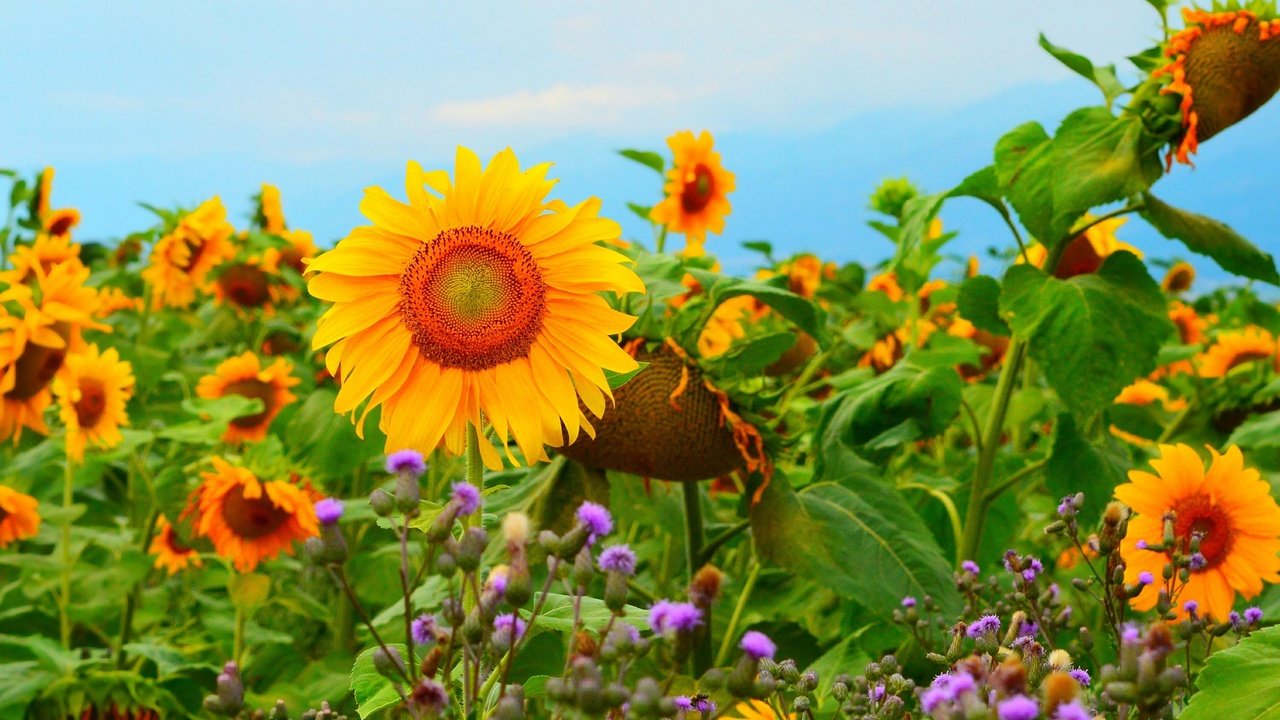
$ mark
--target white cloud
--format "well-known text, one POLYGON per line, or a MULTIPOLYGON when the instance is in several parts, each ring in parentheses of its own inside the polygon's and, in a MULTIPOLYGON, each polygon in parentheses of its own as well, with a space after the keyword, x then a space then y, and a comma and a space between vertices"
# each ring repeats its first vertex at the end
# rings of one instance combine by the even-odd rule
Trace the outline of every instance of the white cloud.
POLYGON ((428 111, 428 117, 433 121, 448 125, 475 127, 530 126, 554 127, 560 129, 597 129, 626 125, 629 112, 652 106, 679 102, 680 96, 673 89, 660 86, 627 86, 611 84, 576 85, 558 84, 536 91, 523 90, 508 94, 479 99, 446 101, 436 105, 428 111))

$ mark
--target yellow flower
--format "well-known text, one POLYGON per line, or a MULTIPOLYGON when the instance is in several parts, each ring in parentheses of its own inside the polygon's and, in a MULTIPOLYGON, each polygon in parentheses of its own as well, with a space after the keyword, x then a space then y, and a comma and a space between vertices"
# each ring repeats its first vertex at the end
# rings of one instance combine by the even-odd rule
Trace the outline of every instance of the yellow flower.
POLYGON ((98 289, 99 303, 99 308, 96 314, 97 317, 104 317, 123 310, 129 310, 138 311, 142 309, 143 303, 141 298, 130 297, 121 288, 111 287, 103 287, 98 289))
POLYGON ((269 253, 262 259, 251 257, 247 260, 226 264, 217 273, 212 287, 217 304, 230 306, 243 313, 261 312, 268 317, 274 314, 274 307, 282 298, 282 289, 286 287, 278 275, 279 254, 269 253))
POLYGON ((37 235, 32 245, 17 245, 10 257, 11 270, 0 274, 0 281, 15 284, 27 282, 36 276, 35 268, 39 266, 45 274, 49 273, 55 265, 65 262, 72 262, 79 266, 81 246, 72 242, 67 236, 55 236, 42 233, 37 235))
POLYGON ((38 502, 32 497, 0 484, 0 549, 18 540, 29 538, 37 534, 41 521, 37 510, 38 502))
POLYGON ((1158 581, 1147 586, 1130 602, 1140 612, 1155 607, 1161 589, 1172 590, 1175 612, 1185 618, 1184 602, 1195 599, 1200 613, 1220 621, 1227 619, 1237 593, 1249 599, 1261 592, 1264 582, 1280 582, 1280 508, 1272 497, 1270 485, 1253 469, 1245 469, 1241 451, 1233 445, 1220 455, 1210 447, 1212 459, 1208 470, 1191 446, 1160 445, 1160 458, 1151 461, 1155 474, 1135 470, 1129 473, 1130 482, 1116 488, 1115 496, 1138 514, 1128 522, 1128 533, 1120 549, 1126 565, 1125 582, 1137 584, 1140 573, 1149 572, 1158 581), (1190 555, 1193 534, 1200 534, 1199 551, 1204 563, 1192 571, 1187 582, 1160 580, 1172 552, 1190 555), (1172 514, 1175 546, 1159 552, 1138 547, 1140 541, 1148 546, 1161 546, 1165 516, 1172 514))
POLYGON ((1199 376, 1211 378, 1225 377, 1232 368, 1257 360, 1270 360, 1274 362, 1276 351, 1276 342, 1267 330, 1256 326, 1250 326, 1238 331, 1223 332, 1218 335, 1214 344, 1198 357, 1199 376))
POLYGON ((753 297, 744 295, 731 298, 721 303, 712 314, 700 335, 697 344, 700 357, 706 359, 713 358, 726 352, 732 345, 735 340, 745 337, 744 322, 748 321, 755 309, 756 303, 753 297))
POLYGON ((1161 283, 1164 290, 1170 293, 1180 293, 1190 289, 1195 279, 1195 268, 1187 262, 1178 262, 1169 268, 1161 283))
POLYGON ((171 576, 188 567, 202 567, 202 560, 199 553, 194 549, 184 544, 163 514, 158 517, 154 535, 148 549, 149 553, 156 556, 154 567, 158 569, 163 568, 171 576))
POLYGON ((259 219, 262 229, 268 233, 279 234, 285 230, 285 220, 282 205, 280 189, 274 185, 263 183, 260 198, 259 219))
POLYGON ((667 142, 673 153, 673 166, 668 172, 664 199, 652 208, 650 216, 653 221, 664 225, 671 231, 686 234, 690 254, 700 255, 708 232, 719 234, 723 232, 725 217, 730 214, 731 208, 727 195, 735 189, 735 175, 722 167, 720 153, 713 150, 714 139, 708 131, 702 131, 697 137, 690 131, 680 131, 668 138, 667 142))
POLYGON ((52 185, 55 173, 54 168, 48 166, 41 174, 38 188, 36 194, 36 211, 41 230, 46 234, 55 237, 69 237, 70 231, 80 222, 81 218, 79 211, 73 208, 52 209, 51 204, 52 185))
POLYGON ((293 543, 318 534, 318 525, 313 502, 304 489, 285 481, 261 481, 249 470, 233 466, 225 460, 216 457, 211 459, 215 470, 201 473, 202 483, 195 492, 189 512, 195 515, 195 530, 198 535, 210 538, 218 555, 229 560, 239 572, 251 572, 263 561, 284 553, 293 554, 293 543))
POLYGON ((1193 345, 1200 344, 1204 339, 1203 332, 1208 323, 1198 315, 1194 308, 1177 301, 1171 303, 1168 315, 1178 329, 1179 339, 1182 344, 1193 345))
MULTIPOLYGON (((1115 231, 1126 222, 1127 218, 1120 217, 1104 220, 1092 225, 1069 241, 1061 256, 1053 273, 1058 279, 1067 279, 1078 275, 1096 272, 1108 256, 1118 251, 1128 251, 1140 259, 1144 257, 1141 250, 1116 238, 1115 231)), ((1033 266, 1043 269, 1043 265, 1047 258, 1048 250, 1042 245, 1037 243, 1027 248, 1027 258, 1033 266)), ((1019 264, 1026 262, 1020 253, 1015 262, 1019 264)), ((1092 222, 1092 216, 1086 214, 1081 221, 1092 222)))
POLYGON ((86 444, 90 443, 99 448, 110 448, 119 445, 122 440, 120 426, 129 424, 125 405, 133 394, 135 380, 130 362, 121 360, 115 348, 109 348, 102 353, 94 343, 82 353, 72 353, 66 357, 63 369, 53 381, 52 389, 60 404, 60 416, 66 428, 66 449, 68 457, 77 462, 83 461, 86 444))
MULTIPOLYGON (((447 171, 424 172, 416 162, 408 164, 406 205, 379 188, 368 189, 360 210, 375 224, 358 229, 308 265, 310 294, 334 304, 319 321, 313 347, 328 347, 327 368, 342 380, 334 410, 352 414, 368 397, 364 415, 379 405, 388 449, 413 448, 428 452, 441 445, 454 455, 463 452, 468 423, 479 429, 482 412, 504 447, 513 436, 528 464, 546 457, 544 446, 572 442, 589 423, 578 402, 599 418, 612 395, 604 371, 629 372, 638 365, 610 336, 629 329, 635 318, 612 309, 599 292, 644 292, 644 286, 620 253, 596 244, 620 236, 618 224, 598 216, 600 201, 595 198, 573 207, 545 199, 552 186, 543 164, 522 172, 511 150, 500 151, 485 170, 475 153, 460 147, 452 183, 447 171)), ((501 467, 501 457, 487 441, 480 448, 487 466, 501 467)))
POLYGON ((173 231, 157 242, 151 253, 149 266, 142 271, 142 277, 152 288, 153 307, 187 307, 194 301, 197 290, 208 290, 207 276, 213 268, 234 256, 235 252, 230 240, 234 230, 226 218, 226 211, 219 198, 214 197, 183 217, 173 231))
MULTIPOLYGON (((731 710, 733 714, 725 716, 731 720, 783 720, 771 706, 763 701, 752 699, 738 704, 731 710)), ((797 717, 793 714, 784 717, 788 720, 797 717)))
POLYGON ((264 409, 256 413, 231 420, 223 436, 226 442, 255 441, 265 438, 270 424, 285 406, 298 398, 288 389, 300 383, 301 379, 291 376, 292 364, 279 357, 270 366, 262 367, 259 357, 250 350, 220 363, 214 373, 201 378, 196 391, 198 396, 204 398, 218 398, 234 395, 261 400, 264 409))

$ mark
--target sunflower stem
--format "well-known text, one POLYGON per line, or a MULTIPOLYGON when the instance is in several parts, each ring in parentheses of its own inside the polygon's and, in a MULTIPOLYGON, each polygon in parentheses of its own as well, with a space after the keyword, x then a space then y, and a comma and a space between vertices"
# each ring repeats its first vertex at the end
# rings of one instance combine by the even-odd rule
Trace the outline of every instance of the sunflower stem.
MULTIPOLYGON (((686 482, 681 484, 684 498, 686 539, 686 553, 688 581, 691 586, 695 576, 701 566, 704 535, 700 488, 696 482, 686 482)), ((695 676, 699 676, 711 666, 712 653, 710 631, 711 622, 709 606, 702 624, 695 633, 692 662, 695 676)))
POLYGON ((74 467, 71 459, 67 456, 64 469, 63 503, 64 515, 61 530, 61 554, 62 564, 60 576, 61 584, 59 602, 60 635, 63 647, 67 650, 71 650, 71 624, 69 614, 69 608, 71 597, 72 572, 71 529, 72 524, 69 518, 73 499, 74 467))
POLYGON ((732 642, 746 605, 752 593, 762 566, 752 558, 750 569, 739 596, 729 623, 715 659, 715 666, 719 667, 724 665, 728 658, 729 652, 732 646, 732 642))
POLYGON ((464 527, 470 527, 479 522, 483 515, 483 494, 484 490, 483 473, 483 466, 480 454, 479 437, 478 430, 475 425, 468 423, 466 444, 467 472, 467 481, 478 490, 481 500, 481 504, 477 512, 469 515, 463 519, 464 527))
POLYGON ((238 665, 242 664, 243 660, 246 617, 242 603, 235 603, 233 654, 233 658, 238 665))

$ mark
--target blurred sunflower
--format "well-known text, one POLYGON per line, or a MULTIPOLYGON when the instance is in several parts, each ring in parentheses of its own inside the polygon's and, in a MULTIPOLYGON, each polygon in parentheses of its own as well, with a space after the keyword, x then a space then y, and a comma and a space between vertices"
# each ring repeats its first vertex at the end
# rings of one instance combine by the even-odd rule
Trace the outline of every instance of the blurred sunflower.
POLYGON ((291 267, 300 275, 305 272, 307 262, 313 258, 319 253, 319 249, 314 242, 312 233, 304 230, 285 230, 278 234, 287 242, 283 249, 269 248, 264 255, 265 259, 275 263, 276 267, 291 267))
MULTIPOLYGON (((1160 445, 1160 457, 1151 461, 1155 474, 1136 470, 1129 473, 1130 482, 1116 488, 1115 497, 1138 514, 1129 520, 1128 533, 1120 548, 1126 565, 1125 582, 1137 584, 1139 575, 1146 571, 1159 579, 1173 552, 1190 557, 1193 535, 1199 535, 1198 566, 1190 571, 1189 580, 1174 587, 1174 608, 1180 617, 1185 617, 1184 601, 1196 600, 1202 614, 1224 622, 1238 593, 1248 599, 1259 594, 1265 582, 1280 582, 1280 508, 1272 497, 1270 484, 1262 480, 1257 470, 1245 468, 1241 451, 1233 445, 1220 455, 1210 447, 1212 459, 1208 470, 1191 446, 1160 445), (1138 545, 1161 547, 1165 516, 1173 517, 1173 547, 1155 551, 1138 545)), ((1155 606, 1164 583, 1150 583, 1131 601, 1134 608, 1143 612, 1155 606)))
POLYGON ((690 131, 680 131, 668 138, 667 142, 673 153, 673 167, 669 170, 664 199, 652 208, 649 216, 654 222, 664 225, 671 231, 685 234, 687 241, 686 255, 702 255, 707 232, 719 234, 723 232, 724 218, 730 214, 731 208, 727 195, 735 189, 735 175, 722 167, 720 154, 713 150, 714 139, 708 131, 702 131, 697 137, 690 131))
POLYGON ((81 217, 79 211, 73 208, 53 209, 51 206, 52 186, 55 174, 54 168, 47 166, 41 174, 35 197, 35 215, 43 232, 54 237, 68 237, 72 229, 79 224, 81 217))
POLYGON ((780 716, 775 709, 761 700, 752 699, 737 704, 731 711, 732 714, 725 716, 730 720, 784 720, 789 720, 797 716, 793 715, 780 716))
POLYGON ((247 469, 233 466, 221 458, 213 457, 214 470, 201 473, 202 483, 195 491, 188 511, 195 516, 195 533, 211 540, 218 555, 230 561, 239 572, 251 572, 263 561, 284 553, 293 554, 293 543, 318 534, 318 526, 313 501, 302 488, 288 482, 275 480, 263 482, 247 469))
POLYGON ((217 271, 213 284, 215 300, 219 305, 230 306, 241 312, 261 311, 266 316, 273 316, 275 304, 281 300, 281 289, 283 285, 278 275, 278 253, 264 254, 263 258, 253 257, 225 265, 217 271))
POLYGON ((756 300, 750 296, 743 295, 730 298, 721 303, 713 312, 698 338, 697 345, 700 357, 706 359, 714 358, 728 351, 735 340, 745 337, 746 333, 744 323, 749 322, 756 308, 756 300))
POLYGON ((1276 354, 1276 343, 1272 335, 1266 330, 1257 326, 1249 326, 1241 330, 1220 333, 1213 344, 1197 359, 1200 377, 1215 378, 1224 377, 1233 368, 1257 360, 1269 360, 1274 362, 1276 354))
POLYGON ((0 549, 14 542, 37 535, 41 522, 41 518, 37 510, 39 502, 34 498, 0 484, 0 549))
POLYGON ((156 557, 154 567, 158 569, 163 568, 171 576, 188 567, 199 567, 203 565, 199 552, 183 543, 165 516, 162 514, 158 517, 154 535, 148 549, 149 553, 156 557))
POLYGON ((272 184, 263 183, 259 200, 259 210, 257 220, 260 226, 266 233, 279 234, 285 230, 285 221, 282 204, 280 189, 272 184))
MULTIPOLYGON (((1146 379, 1140 379, 1121 390, 1113 402, 1118 405, 1149 406, 1158 403, 1164 411, 1172 412, 1183 409, 1187 404, 1185 399, 1171 399, 1169 391, 1166 387, 1146 379)), ((1133 444, 1141 446, 1149 446, 1153 444, 1152 440, 1124 430, 1113 424, 1109 429, 1113 435, 1133 444)))
POLYGON ((269 366, 263 367, 258 356, 252 350, 219 363, 214 373, 200 378, 196 391, 198 396, 204 398, 219 398, 232 395, 259 399, 263 404, 263 409, 256 413, 231 420, 222 439, 227 442, 254 441, 265 438, 270 424, 283 408, 298 398, 288 389, 300 383, 301 379, 291 376, 292 366, 288 360, 279 357, 269 366))
POLYGON ((1193 307, 1174 300, 1170 306, 1168 316, 1177 328, 1180 342, 1187 345, 1198 345, 1204 341, 1204 331, 1208 325, 1207 321, 1200 317, 1193 307))
POLYGON ((11 269, 0 274, 0 281, 16 284, 26 282, 34 278, 38 266, 46 275, 56 265, 65 262, 71 262, 77 265, 81 264, 80 258, 81 246, 73 242, 67 236, 55 236, 41 233, 37 235, 30 245, 17 245, 10 256, 11 269))
MULTIPOLYGON (((628 373, 638 365, 610 336, 629 329, 635 318, 612 309, 599 292, 644 292, 643 282, 628 268, 626 256, 596 244, 620 236, 618 223, 598 216, 600 201, 594 198, 574 207, 545 199, 554 182, 546 180, 547 164, 522 171, 510 149, 498 153, 485 170, 475 153, 459 147, 453 182, 445 171, 426 172, 416 163, 409 163, 406 182, 409 205, 395 200, 380 188, 368 189, 360 210, 375 224, 359 228, 308 265, 310 294, 334 304, 319 321, 313 346, 328 347, 327 366, 342 382, 334 410, 352 414, 370 395, 358 427, 371 409, 384 404, 379 426, 387 433, 386 449, 414 448, 427 452, 442 444, 455 455, 463 451, 468 424, 480 429, 483 412, 504 447, 512 436, 529 464, 545 457, 544 444, 558 446, 591 427, 578 402, 599 418, 612 394, 603 369, 628 373)), ((488 441, 479 443, 486 465, 500 468, 502 459, 488 441)))
POLYGON ((92 344, 84 351, 67 354, 64 366, 52 382, 52 389, 60 404, 60 416, 66 429, 66 451, 69 458, 82 463, 86 445, 90 443, 99 448, 110 448, 119 445, 122 440, 120 426, 128 424, 126 405, 133 393, 135 383, 131 363, 121 360, 115 347, 100 353, 98 345, 92 344))
MULTIPOLYGON (((1068 279, 1074 276, 1096 272, 1111 254, 1121 251, 1130 252, 1140 259, 1144 257, 1141 250, 1118 239, 1114 232, 1126 223, 1127 218, 1117 217, 1095 223, 1069 241, 1053 273, 1058 279, 1068 279)), ((1049 252, 1044 245, 1037 243, 1027 247, 1026 258, 1034 266, 1042 269, 1049 252)), ((1092 222, 1092 216, 1085 214, 1083 222, 1092 222)), ((1024 261, 1023 256, 1019 255, 1015 262, 1021 265, 1024 261)))
POLYGON ((1184 292, 1190 289, 1195 279, 1195 268, 1187 262, 1177 262, 1169 268, 1162 281, 1161 286, 1166 292, 1174 294, 1184 292))
POLYGON ((226 218, 226 210, 218 197, 214 197, 184 216, 173 230, 158 241, 152 250, 148 267, 142 271, 142 277, 152 288, 153 307, 187 307, 194 301, 197 290, 207 290, 207 277, 211 270, 223 262, 234 257, 235 251, 230 239, 234 230, 226 218))
POLYGON ((123 310, 141 311, 143 304, 142 299, 127 295, 122 289, 114 287, 98 287, 99 305, 96 317, 105 317, 123 310))

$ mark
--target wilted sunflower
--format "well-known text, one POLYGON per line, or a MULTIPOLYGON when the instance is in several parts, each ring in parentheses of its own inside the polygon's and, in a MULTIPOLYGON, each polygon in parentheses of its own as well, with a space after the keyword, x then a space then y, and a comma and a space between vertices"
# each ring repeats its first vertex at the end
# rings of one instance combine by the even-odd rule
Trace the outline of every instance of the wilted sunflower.
MULTIPOLYGON (((1181 137, 1168 160, 1190 165, 1190 156, 1198 151, 1197 145, 1245 118, 1266 103, 1280 88, 1280 41, 1280 20, 1260 17, 1254 12, 1242 9, 1215 11, 1183 8, 1185 29, 1171 36, 1163 51, 1172 61, 1153 73, 1153 77, 1168 76, 1171 80, 1160 92, 1180 96, 1181 137)), ((1266 14, 1275 16, 1273 4, 1266 14)))
POLYGON ((84 351, 67 355, 64 366, 52 383, 52 389, 60 404, 60 416, 66 429, 66 450, 68 457, 77 462, 83 461, 85 448, 90 443, 99 448, 110 448, 119 445, 122 440, 120 426, 128 424, 126 405, 133 393, 135 383, 131 363, 121 360, 115 347, 100 353, 97 344, 92 344, 84 351))
POLYGON ((1162 289, 1170 293, 1181 293, 1190 289, 1195 279, 1195 268, 1187 262, 1177 262, 1169 268, 1161 283, 1162 289))
POLYGON ((284 358, 278 358, 264 369, 258 356, 250 350, 220 363, 214 373, 201 378, 196 391, 198 396, 204 398, 219 398, 232 395, 259 399, 263 404, 263 409, 256 413, 231 420, 222 439, 227 442, 254 441, 265 438, 270 424, 285 406, 298 398, 288 389, 300 383, 301 379, 291 376, 292 364, 284 358))
POLYGON ((79 211, 73 208, 53 209, 51 205, 52 187, 55 172, 53 167, 46 167, 40 176, 40 180, 35 195, 35 213, 41 229, 44 233, 54 237, 68 237, 72 229, 79 224, 81 217, 79 211))
POLYGON ((199 567, 203 565, 199 552, 183 543, 165 516, 162 514, 158 517, 154 535, 148 549, 149 553, 155 556, 154 568, 164 568, 170 576, 188 567, 199 567))
POLYGON ((37 510, 39 502, 34 498, 0 484, 0 548, 5 547, 13 542, 31 537, 37 534, 41 523, 41 518, 37 510))
POLYGON ((282 552, 293 554, 293 543, 319 534, 313 499, 300 486, 284 481, 261 481, 247 469, 233 466, 222 458, 213 457, 214 471, 200 473, 203 481, 194 493, 189 511, 195 515, 195 533, 211 540, 218 555, 231 561, 237 571, 252 572, 260 562, 273 558, 282 552))
MULTIPOLYGON (((1134 470, 1129 473, 1130 482, 1116 488, 1115 496, 1138 514, 1129 520, 1128 533, 1120 549, 1126 565, 1125 583, 1137 584, 1140 573, 1147 572, 1159 579, 1173 551, 1190 557, 1193 534, 1200 534, 1198 568, 1191 570, 1188 580, 1175 586, 1174 610, 1184 618, 1183 602, 1196 600, 1201 613, 1223 622, 1233 606, 1236 592, 1249 599, 1261 592, 1264 582, 1280 582, 1280 508, 1272 497, 1270 484, 1260 478, 1258 471, 1245 468, 1241 451, 1233 445, 1220 455, 1210 447, 1212 460, 1208 470, 1191 446, 1160 445, 1160 457, 1150 462, 1156 474, 1134 470), (1139 548, 1140 542, 1148 548, 1162 546, 1165 515, 1173 515, 1174 547, 1157 551, 1139 548)), ((1157 579, 1132 600, 1133 607, 1141 611, 1153 608, 1165 583, 1157 579)))
POLYGON ((280 189, 273 185, 264 183, 259 198, 259 209, 257 221, 262 229, 267 233, 278 234, 285 230, 285 221, 282 204, 280 189))
POLYGON ((152 250, 148 267, 142 271, 142 277, 152 288, 153 307, 187 307, 194 301, 197 290, 207 290, 207 277, 212 269, 235 256, 234 247, 230 241, 234 229, 226 218, 226 210, 218 197, 214 197, 184 216, 173 230, 158 241, 152 250))
POLYGON ((697 137, 690 131, 680 131, 668 138, 667 142, 673 153, 673 167, 668 171, 664 199, 652 208, 649 216, 654 222, 665 225, 670 231, 686 234, 688 246, 685 254, 701 256, 708 231, 719 235, 723 231, 725 218, 732 210, 727 195, 735 189, 735 175, 722 167, 720 154, 713 150, 714 139, 708 131, 702 131, 697 137))
MULTIPOLYGON (((592 199, 573 207, 545 199, 553 183, 545 178, 548 164, 521 171, 511 150, 500 151, 485 170, 475 153, 460 147, 453 182, 445 171, 426 172, 416 163, 408 164, 406 205, 379 188, 369 188, 360 209, 375 224, 358 229, 308 265, 310 293, 334 304, 319 321, 313 347, 328 347, 327 367, 342 380, 334 410, 353 413, 371 395, 360 421, 376 406, 384 405, 379 426, 387 433, 387 450, 405 448, 429 451, 442 444, 453 454, 462 453, 468 424, 480 428, 482 412, 503 444, 513 436, 528 463, 545 457, 544 444, 560 445, 591 425, 578 408, 579 397, 594 416, 602 416, 611 391, 603 370, 634 371, 637 363, 609 337, 628 329, 635 318, 612 309, 599 292, 644 292, 643 283, 625 264, 627 257, 597 244, 620 236, 618 223, 599 217, 600 200, 592 199)), ((487 466, 499 468, 502 459, 488 442, 479 443, 487 466)))
POLYGON ((1241 330, 1224 332, 1218 335, 1214 343, 1197 359, 1200 377, 1215 378, 1224 377, 1232 369, 1243 364, 1259 360, 1266 360, 1274 363, 1276 354, 1276 341, 1267 330, 1256 326, 1249 326, 1241 330))

